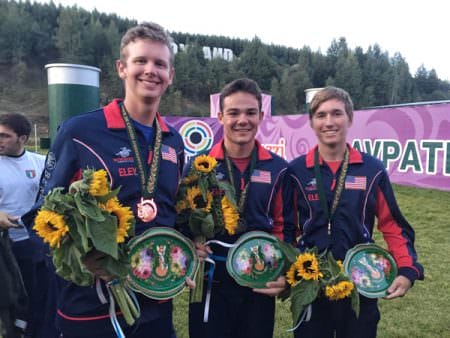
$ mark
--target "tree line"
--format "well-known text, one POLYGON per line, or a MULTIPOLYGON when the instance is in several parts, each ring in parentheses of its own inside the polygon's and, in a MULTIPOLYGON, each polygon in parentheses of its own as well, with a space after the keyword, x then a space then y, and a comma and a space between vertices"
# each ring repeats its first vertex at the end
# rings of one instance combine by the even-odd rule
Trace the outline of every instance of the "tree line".
MULTIPOLYGON (((306 46, 298 49, 276 45, 265 45, 257 36, 250 40, 176 32, 170 32, 176 43, 186 45, 185 49, 176 54, 174 66, 176 70, 174 82, 162 102, 161 111, 175 115, 202 115, 209 111, 209 95, 219 91, 224 84, 235 78, 246 76, 254 79, 259 83, 263 91, 273 96, 275 114, 292 114, 303 112, 305 107, 305 89, 333 85, 344 88, 350 92, 357 109, 375 106, 424 101, 450 100, 450 83, 439 79, 435 70, 428 70, 422 65, 412 75, 407 63, 400 53, 391 56, 376 43, 364 50, 360 47, 350 49, 344 37, 332 41, 326 52, 314 51, 306 46), (203 52, 203 46, 230 48, 235 56, 231 62, 221 58, 205 59, 203 52)), ((115 71, 114 63, 118 56, 120 38, 128 28, 137 24, 135 20, 125 19, 113 14, 107 14, 96 11, 89 12, 76 6, 69 7, 57 6, 52 2, 44 4, 19 1, 0 0, 0 65, 14 76, 13 84, 24 85, 30 82, 31 70, 42 69, 46 63, 80 63, 101 68, 101 96, 103 103, 114 97, 121 97, 123 89, 115 71)))

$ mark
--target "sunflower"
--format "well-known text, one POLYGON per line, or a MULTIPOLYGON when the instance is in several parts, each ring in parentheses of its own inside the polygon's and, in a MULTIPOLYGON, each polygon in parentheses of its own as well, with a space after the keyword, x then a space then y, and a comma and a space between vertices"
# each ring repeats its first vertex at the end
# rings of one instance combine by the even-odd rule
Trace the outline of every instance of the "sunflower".
POLYGON ((297 270, 298 276, 306 280, 317 280, 322 277, 323 277, 323 273, 319 271, 319 264, 317 259, 315 255, 307 252, 299 255, 295 263, 294 263, 297 270))
POLYGON ((238 226, 239 216, 239 214, 234 206, 229 200, 226 196, 224 196, 221 201, 223 217, 224 217, 224 224, 226 231, 227 229, 228 234, 232 235, 236 233, 236 230, 238 226))
POLYGON ((296 272, 297 272, 297 270, 295 264, 292 264, 290 268, 286 273, 286 279, 288 283, 292 286, 296 284, 297 282, 301 280, 296 272))
POLYGON ((212 171, 216 167, 217 163, 216 159, 210 156, 206 155, 201 155, 197 157, 196 157, 194 161, 194 166, 195 170, 205 173, 208 173, 212 171))
POLYGON ((351 293, 354 287, 353 283, 349 281, 341 281, 341 282, 331 285, 327 286, 326 285, 325 294, 330 300, 334 301, 348 297, 351 293))
POLYGON ((62 238, 68 233, 69 229, 68 225, 65 222, 63 215, 47 210, 40 210, 37 215, 35 220, 35 224, 33 228, 39 236, 43 238, 44 242, 48 243, 52 248, 58 247, 59 249, 62 238))
POLYGON ((118 225, 116 235, 116 239, 117 243, 123 243, 128 235, 128 231, 131 225, 131 221, 133 217, 133 214, 130 207, 125 207, 121 205, 117 197, 112 197, 114 198, 109 199, 103 207, 106 211, 112 214, 117 217, 118 225))
POLYGON ((205 201, 203 197, 200 189, 197 185, 193 187, 187 189, 187 194, 186 199, 189 206, 192 210, 198 209, 202 210, 206 212, 210 212, 212 203, 213 197, 212 193, 208 191, 207 194, 207 200, 205 201))
POLYGON ((109 186, 107 178, 107 172, 103 169, 99 169, 101 170, 94 171, 89 185, 89 191, 92 196, 102 196, 106 195, 109 191, 109 186))

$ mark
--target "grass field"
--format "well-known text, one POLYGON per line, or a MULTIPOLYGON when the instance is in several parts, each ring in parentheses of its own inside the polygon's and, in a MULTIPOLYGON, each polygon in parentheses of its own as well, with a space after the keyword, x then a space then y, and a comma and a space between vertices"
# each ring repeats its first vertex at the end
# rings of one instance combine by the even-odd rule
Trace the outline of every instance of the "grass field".
MULTIPOLYGON (((417 282, 404 298, 392 300, 380 299, 381 320, 378 327, 378 338, 450 338, 450 193, 434 190, 395 186, 396 197, 404 215, 416 230, 416 247, 420 261, 425 269, 425 281, 417 282)), ((187 292, 175 298, 174 320, 178 338, 187 338, 187 292)), ((285 331, 292 326, 288 303, 277 302, 277 311, 274 338, 286 338, 293 336, 285 331)), ((385 245, 378 233, 375 237, 377 244, 385 245)))

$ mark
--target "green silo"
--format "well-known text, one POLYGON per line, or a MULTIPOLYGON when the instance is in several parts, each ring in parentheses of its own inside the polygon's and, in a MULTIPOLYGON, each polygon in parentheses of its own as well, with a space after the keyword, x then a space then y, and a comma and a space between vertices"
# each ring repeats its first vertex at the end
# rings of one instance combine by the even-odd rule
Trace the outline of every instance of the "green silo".
POLYGON ((75 64, 53 63, 55 64, 48 64, 44 67, 47 71, 48 85, 49 128, 49 134, 50 140, 54 139, 58 127, 61 122, 70 117, 98 108, 100 104, 99 77, 101 69, 95 67, 75 64))

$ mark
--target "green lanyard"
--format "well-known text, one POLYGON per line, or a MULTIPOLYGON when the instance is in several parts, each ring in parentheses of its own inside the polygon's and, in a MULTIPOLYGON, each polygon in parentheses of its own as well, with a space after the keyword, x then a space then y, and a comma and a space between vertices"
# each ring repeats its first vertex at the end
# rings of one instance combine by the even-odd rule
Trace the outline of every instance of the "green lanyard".
POLYGON ((334 194, 331 210, 329 210, 328 205, 326 198, 322 177, 320 170, 319 159, 319 152, 317 147, 314 156, 314 169, 317 187, 318 189, 319 197, 325 216, 328 221, 328 235, 331 235, 331 221, 337 208, 344 185, 347 171, 348 167, 349 157, 349 153, 347 147, 344 154, 344 159, 342 165, 341 171, 338 179, 336 188, 334 194))
MULTIPOLYGON (((162 131, 156 116, 153 123, 156 125, 156 133, 154 141, 154 150, 150 167, 147 174, 144 163, 143 155, 141 154, 137 140, 137 136, 133 126, 132 125, 129 115, 124 105, 122 105, 121 113, 126 126, 127 133, 129 137, 132 148, 135 155, 138 174, 141 184, 142 197, 151 199, 154 197, 160 168, 160 160, 162 140, 162 131)), ((151 145, 149 145, 149 151, 153 150, 152 149, 151 145)))
POLYGON ((240 194, 236 191, 236 188, 234 180, 234 176, 232 168, 231 160, 226 153, 225 147, 223 145, 223 150, 229 178, 231 184, 235 192, 235 196, 236 198, 239 216, 239 220, 242 225, 244 221, 243 214, 247 197, 249 186, 251 181, 251 177, 253 173, 256 166, 257 158, 257 152, 256 147, 252 150, 248 179, 246 184, 244 188, 240 194))

